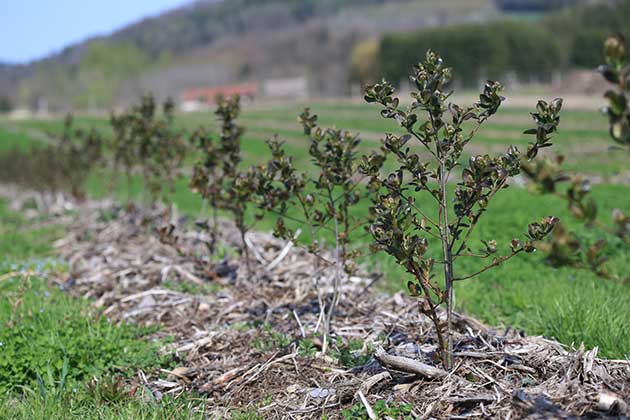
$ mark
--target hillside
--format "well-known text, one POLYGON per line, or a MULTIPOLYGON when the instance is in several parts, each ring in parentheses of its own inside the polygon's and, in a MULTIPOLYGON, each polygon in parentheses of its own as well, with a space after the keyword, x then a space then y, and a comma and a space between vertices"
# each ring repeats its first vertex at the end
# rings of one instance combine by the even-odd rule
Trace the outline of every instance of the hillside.
POLYGON ((57 54, 22 67, 17 78, 14 71, 0 71, 0 95, 10 97, 14 103, 34 108, 43 99, 52 110, 79 107, 102 108, 126 103, 140 91, 153 90, 160 95, 177 94, 182 88, 204 84, 227 83, 270 76, 281 77, 307 74, 317 89, 323 88, 322 95, 338 94, 340 85, 347 89, 348 55, 356 42, 394 30, 409 30, 461 21, 483 21, 498 15, 493 0, 451 0, 447 2, 436 0, 205 0, 140 21, 107 36, 94 38, 67 48, 57 54))
MULTIPOLYGON (((480 0, 203 0, 137 22, 106 36, 96 37, 66 48, 57 54, 29 64, 18 66, 0 65, 0 97, 9 99, 13 105, 61 111, 73 108, 104 110, 113 106, 128 104, 143 92, 152 91, 159 97, 179 97, 183 90, 195 87, 279 78, 301 77, 308 80, 308 90, 317 96, 341 96, 349 93, 352 75, 351 56, 356 46, 367 41, 379 41, 384 34, 416 32, 431 28, 441 28, 458 23, 481 23, 522 12, 544 13, 541 1, 529 0, 508 1, 480 0)), ((568 12, 553 20, 551 26, 560 21, 565 28, 572 18, 578 23, 593 13, 574 14, 568 12)), ((599 45, 602 29, 591 26, 584 42, 599 45)), ((572 5, 582 0, 564 0, 545 3, 547 8, 572 5)), ((593 58, 580 56, 576 61, 588 64, 593 58)), ((569 32, 577 32, 581 24, 573 23, 569 32)))

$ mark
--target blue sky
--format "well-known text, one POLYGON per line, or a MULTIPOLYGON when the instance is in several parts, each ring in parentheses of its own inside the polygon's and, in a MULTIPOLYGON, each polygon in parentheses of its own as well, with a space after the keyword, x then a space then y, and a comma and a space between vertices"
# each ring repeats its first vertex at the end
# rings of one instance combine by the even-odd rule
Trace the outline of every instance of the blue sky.
POLYGON ((61 49, 69 44, 78 42, 95 35, 104 35, 146 16, 150 16, 183 4, 190 3, 189 0, 33 0, 0 0, 0 62, 23 63, 40 58, 61 49))

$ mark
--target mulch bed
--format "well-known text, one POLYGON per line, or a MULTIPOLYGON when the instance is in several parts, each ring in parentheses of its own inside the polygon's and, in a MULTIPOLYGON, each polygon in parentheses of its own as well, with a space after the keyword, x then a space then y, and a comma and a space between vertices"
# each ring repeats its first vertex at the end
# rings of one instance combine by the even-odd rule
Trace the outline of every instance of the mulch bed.
MULTIPOLYGON (((211 238, 188 219, 173 217, 166 223, 162 209, 121 208, 110 202, 89 201, 79 205, 64 199, 38 198, 4 189, 3 193, 11 195, 13 207, 21 209, 28 200, 50 215, 49 222, 63 224, 66 235, 54 244, 59 256, 69 263, 69 274, 54 280, 70 293, 89 298, 111 319, 161 327, 158 335, 174 337, 164 350, 174 353, 179 366, 171 371, 139 372, 139 380, 157 397, 195 390, 206 395, 213 412, 219 414, 233 408, 255 407, 262 417, 271 419, 340 418, 342 409, 357 404, 365 406, 368 412, 377 400, 385 400, 388 404, 411 403, 414 418, 621 418, 630 415, 630 361, 598 359, 597 349, 572 349, 542 337, 528 336, 508 328, 493 328, 460 314, 456 318, 454 371, 445 373, 436 362, 434 332, 431 322, 418 311, 418 302, 401 293, 388 296, 372 286, 377 277, 366 272, 345 280, 340 305, 332 327, 336 346, 325 355, 306 356, 298 350, 300 340, 307 336, 317 347, 321 322, 319 298, 330 294, 332 273, 325 270, 315 273, 315 259, 303 250, 264 233, 253 232, 248 235, 254 274, 250 277, 240 256, 210 259, 207 245, 211 238), (359 338, 363 348, 347 352, 351 358, 365 355, 361 365, 345 366, 335 356, 334 350, 359 338), (184 293, 164 287, 166 281, 170 285, 179 282, 214 290, 201 294, 184 293), (281 347, 273 339, 279 335, 288 339, 281 347)), ((232 225, 224 221, 221 226, 221 241, 226 249, 238 246, 240 238, 232 225)))

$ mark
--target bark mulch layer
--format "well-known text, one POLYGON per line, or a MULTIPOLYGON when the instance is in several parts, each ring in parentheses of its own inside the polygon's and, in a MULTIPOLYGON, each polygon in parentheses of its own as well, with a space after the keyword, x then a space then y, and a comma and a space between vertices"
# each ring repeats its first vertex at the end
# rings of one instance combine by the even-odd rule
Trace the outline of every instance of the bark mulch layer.
MULTIPOLYGON (((333 344, 325 356, 319 353, 321 324, 320 301, 330 294, 332 271, 314 272, 315 261, 306 251, 268 235, 254 231, 247 235, 253 270, 250 276, 242 259, 235 251, 241 239, 230 223, 222 221, 220 245, 225 258, 209 257, 207 234, 195 224, 171 216, 169 228, 161 211, 118 207, 111 203, 91 201, 80 205, 60 199, 46 205, 51 221, 65 226, 65 236, 54 244, 59 254, 69 265, 69 275, 56 279, 69 293, 90 298, 110 319, 160 326, 160 334, 174 337, 164 350, 173 353, 178 367, 169 371, 139 372, 139 378, 155 397, 195 390, 206 395, 215 414, 235 408, 255 408, 261 417, 273 419, 342 418, 342 410, 353 406, 364 406, 367 418, 378 418, 372 411, 379 399, 394 407, 405 402, 412 406, 411 418, 621 418, 630 415, 630 361, 599 359, 596 349, 572 349, 542 337, 526 336, 508 328, 492 328, 461 314, 456 317, 454 370, 446 373, 436 361, 434 332, 428 319, 418 311, 418 302, 401 293, 387 296, 371 287, 377 277, 364 274, 344 280, 341 300, 332 328, 333 344)), ((27 197, 13 194, 13 206, 22 209, 27 197)))

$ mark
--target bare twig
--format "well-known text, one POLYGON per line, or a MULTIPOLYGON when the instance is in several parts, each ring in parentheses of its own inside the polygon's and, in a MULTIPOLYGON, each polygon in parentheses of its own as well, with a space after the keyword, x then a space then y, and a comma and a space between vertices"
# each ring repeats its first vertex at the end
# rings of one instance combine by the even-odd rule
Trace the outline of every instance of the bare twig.
POLYGON ((372 408, 361 391, 358 391, 358 396, 361 402, 364 406, 366 410, 368 417, 372 420, 378 420, 378 418, 374 412, 372 408))
POLYGON ((374 356, 378 361, 387 367, 404 372, 416 374, 428 378, 438 378, 446 376, 449 373, 444 370, 406 357, 390 355, 380 346, 375 353, 374 356))

